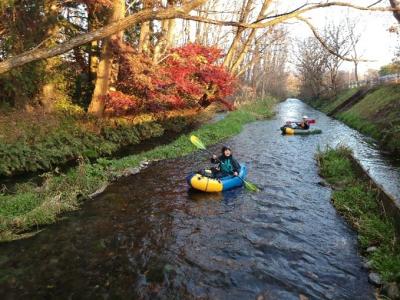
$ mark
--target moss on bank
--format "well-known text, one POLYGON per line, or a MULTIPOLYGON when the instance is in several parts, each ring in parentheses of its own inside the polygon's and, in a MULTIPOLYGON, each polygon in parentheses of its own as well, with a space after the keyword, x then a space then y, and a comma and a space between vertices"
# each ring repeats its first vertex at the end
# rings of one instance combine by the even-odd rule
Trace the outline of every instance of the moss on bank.
POLYGON ((23 114, 11 114, 0 118, 0 172, 0 176, 8 176, 21 173, 50 170, 71 161, 75 161, 79 157, 91 159, 110 155, 126 145, 133 145, 150 138, 162 136, 165 131, 173 130, 179 132, 182 128, 193 125, 199 118, 198 113, 193 110, 174 111, 161 115, 142 115, 132 118, 95 119, 81 113, 61 113, 45 114, 41 113, 23 114))
POLYGON ((395 238, 395 228, 392 220, 384 215, 382 207, 378 197, 378 192, 355 171, 351 157, 351 152, 345 148, 338 148, 336 149, 329 149, 317 155, 321 173, 334 188, 332 199, 334 205, 337 210, 358 233, 358 238, 361 252, 368 260, 372 262, 372 267, 381 275, 384 280, 400 282, 400 247, 395 238), (366 251, 369 246, 376 246, 377 250, 370 253, 366 251))
MULTIPOLYGON (((97 163, 90 163, 84 160, 75 168, 70 169, 66 174, 57 174, 51 173, 45 174, 44 185, 36 186, 30 183, 17 185, 15 193, 11 195, 0 194, 0 240, 8 240, 24 237, 24 232, 34 229, 38 226, 55 222, 60 213, 77 209, 81 201, 85 199, 92 193, 110 181, 116 178, 128 168, 138 167, 142 161, 171 158, 182 156, 196 150, 189 140, 189 135, 182 135, 172 143, 157 147, 147 152, 118 159, 97 159, 97 163)), ((244 124, 271 116, 272 106, 275 102, 272 98, 242 106, 239 110, 230 113, 221 121, 203 126, 192 133, 200 136, 204 144, 211 144, 239 133, 242 129, 244 124)))

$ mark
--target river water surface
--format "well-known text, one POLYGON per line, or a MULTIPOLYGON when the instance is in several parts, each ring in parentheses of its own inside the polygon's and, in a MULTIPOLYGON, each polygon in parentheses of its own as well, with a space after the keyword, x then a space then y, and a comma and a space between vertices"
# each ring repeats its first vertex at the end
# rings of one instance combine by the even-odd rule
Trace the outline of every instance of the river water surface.
MULTIPOLYGON (((100 299, 256 299, 298 299, 302 295, 312 299, 374 299, 374 290, 367 280, 368 274, 357 251, 357 237, 333 208, 330 201, 331 190, 318 184, 321 180, 314 158, 317 149, 326 145, 346 144, 353 148, 357 156, 394 196, 399 196, 399 169, 381 155, 378 149, 361 135, 344 125, 323 115, 298 100, 289 99, 278 106, 276 119, 248 124, 241 134, 227 141, 232 148, 237 159, 249 167, 249 179, 263 188, 258 194, 239 189, 218 194, 189 193, 184 175, 207 164, 207 154, 199 152, 178 159, 155 162, 139 174, 120 180, 95 199, 85 203, 82 210, 71 214, 63 221, 49 227, 32 238, 0 245, 0 299, 79 299, 83 298, 100 299), (278 129, 287 119, 297 119, 305 114, 317 119, 316 127, 323 129, 323 134, 308 136, 281 136, 278 129)), ((222 145, 215 145, 209 148, 217 153, 222 145)))

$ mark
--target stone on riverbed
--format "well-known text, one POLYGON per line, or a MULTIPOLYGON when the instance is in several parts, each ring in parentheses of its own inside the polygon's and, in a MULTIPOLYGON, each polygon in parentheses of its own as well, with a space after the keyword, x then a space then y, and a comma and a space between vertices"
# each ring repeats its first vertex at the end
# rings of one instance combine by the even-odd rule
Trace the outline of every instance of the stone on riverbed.
POLYGON ((395 300, 396 299, 400 299, 400 289, 397 283, 395 282, 390 282, 392 283, 387 283, 383 286, 382 293, 384 295, 391 299, 395 300))
POLYGON ((371 269, 372 267, 373 262, 371 261, 364 261, 362 264, 365 269, 371 269))
POLYGON ((370 273, 369 276, 369 282, 376 286, 378 286, 382 285, 382 280, 379 274, 375 273, 370 273))
POLYGON ((104 192, 104 190, 107 188, 108 184, 109 183, 106 183, 104 184, 97 190, 93 193, 89 195, 89 198, 93 198, 100 194, 104 192))
POLYGON ((136 174, 140 172, 140 168, 138 167, 134 167, 136 168, 128 168, 123 171, 122 176, 127 177, 131 175, 132 175, 136 174))
POLYGON ((328 187, 330 185, 324 180, 322 180, 318 182, 318 185, 325 187, 328 187))
POLYGON ((366 251, 366 252, 371 253, 376 251, 377 249, 377 247, 373 246, 372 247, 368 247, 366 251))

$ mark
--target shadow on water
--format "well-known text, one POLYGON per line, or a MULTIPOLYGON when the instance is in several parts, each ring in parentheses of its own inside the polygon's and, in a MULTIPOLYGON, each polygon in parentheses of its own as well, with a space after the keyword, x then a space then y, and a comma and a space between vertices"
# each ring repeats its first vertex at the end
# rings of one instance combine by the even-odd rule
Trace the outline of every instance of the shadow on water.
MULTIPOLYGON (((314 299, 374 299, 373 289, 368 283, 366 270, 362 268, 361 259, 357 253, 357 237, 336 212, 330 202, 330 190, 317 184, 320 180, 314 158, 317 148, 326 144, 351 142, 361 157, 379 174, 384 171, 375 169, 390 168, 374 149, 364 141, 350 142, 361 137, 349 128, 319 113, 297 100, 289 100, 279 105, 276 120, 252 123, 239 135, 229 140, 235 156, 250 168, 249 180, 264 188, 260 193, 250 193, 243 189, 214 194, 189 192, 184 175, 209 163, 205 153, 198 152, 178 159, 155 162, 139 174, 123 179, 110 187, 96 199, 86 202, 82 210, 71 214, 64 221, 49 227, 33 238, 2 244, 0 248, 0 295, 3 299, 46 298, 69 299, 92 298, 116 299, 253 299, 261 294, 266 299, 299 299, 299 294, 314 299), (286 119, 297 118, 304 114, 315 117, 324 134, 316 136, 281 136, 277 130, 286 119)), ((209 148, 216 153, 220 151, 217 145, 209 148)), ((399 169, 392 168, 393 177, 399 169)), ((399 187, 393 184, 392 191, 399 187)))

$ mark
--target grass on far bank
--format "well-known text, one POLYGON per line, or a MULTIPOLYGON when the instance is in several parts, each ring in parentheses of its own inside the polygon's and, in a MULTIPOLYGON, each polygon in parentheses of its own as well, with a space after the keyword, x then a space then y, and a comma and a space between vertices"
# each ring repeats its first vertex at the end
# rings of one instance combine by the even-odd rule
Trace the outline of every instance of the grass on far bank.
POLYGON ((378 192, 373 188, 354 171, 353 163, 351 159, 351 153, 348 149, 340 147, 336 149, 328 149, 318 154, 317 158, 322 176, 333 186, 334 190, 332 197, 333 204, 337 210, 345 219, 358 233, 359 245, 362 253, 368 260, 372 262, 372 266, 382 277, 385 281, 390 282, 395 281, 400 283, 400 247, 395 238, 395 229, 391 219, 387 217, 383 214, 382 205, 379 201, 378 192), (366 249, 371 246, 376 246, 377 250, 371 253, 367 253, 366 249))
MULTIPOLYGON (((82 159, 77 167, 71 169, 64 174, 46 173, 43 186, 37 186, 31 183, 17 185, 15 193, 7 195, 0 193, 0 241, 15 239, 23 237, 25 232, 32 230, 39 226, 55 222, 60 213, 77 209, 82 201, 95 191, 120 175, 125 169, 139 166, 142 161, 173 158, 185 155, 196 150, 189 140, 189 135, 183 135, 170 144, 159 146, 147 152, 118 159, 97 159, 97 163, 90 163, 82 159)), ((237 110, 228 114, 224 119, 215 123, 205 125, 192 133, 199 136, 206 145, 212 144, 239 133, 242 129, 244 124, 272 116, 272 110, 275 100, 270 98, 242 106, 237 110)))

